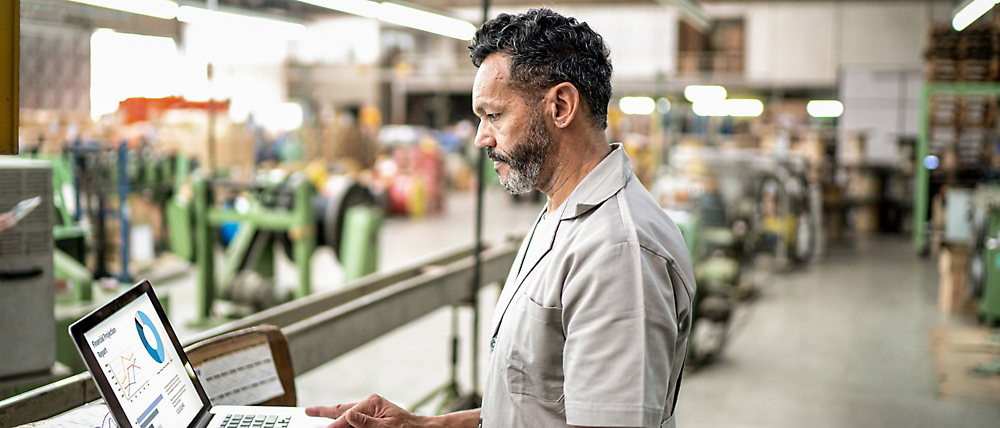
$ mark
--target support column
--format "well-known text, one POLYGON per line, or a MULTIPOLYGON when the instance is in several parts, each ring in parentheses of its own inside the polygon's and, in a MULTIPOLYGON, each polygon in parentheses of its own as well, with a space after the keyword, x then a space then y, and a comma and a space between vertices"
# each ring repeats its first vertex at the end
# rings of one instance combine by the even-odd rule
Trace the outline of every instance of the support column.
POLYGON ((18 148, 17 136, 18 132, 18 107, 19 103, 18 92, 19 56, 19 1, 2 1, 0 5, 0 155, 7 154, 17 154, 18 148))

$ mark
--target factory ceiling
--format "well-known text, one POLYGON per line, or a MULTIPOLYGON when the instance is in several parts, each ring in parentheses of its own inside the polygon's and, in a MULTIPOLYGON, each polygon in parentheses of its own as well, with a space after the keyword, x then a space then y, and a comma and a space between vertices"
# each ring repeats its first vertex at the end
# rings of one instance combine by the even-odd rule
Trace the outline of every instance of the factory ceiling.
MULTIPOLYGON (((218 0, 219 5, 304 18, 309 15, 336 13, 326 9, 293 0, 218 0)), ((612 5, 616 6, 639 5, 648 5, 670 3, 674 0, 548 0, 544 1, 532 0, 490 0, 490 6, 505 6, 546 5, 550 6, 583 5, 612 5)), ((482 0, 404 0, 400 3, 407 3, 433 10, 446 10, 452 8, 459 8, 482 7, 482 0)), ((911 2, 918 1, 928 3, 957 3, 956 0, 737 0, 748 3, 780 3, 830 1, 846 3, 851 2, 911 2)), ((697 4, 726 3, 733 3, 735 0, 684 0, 697 4)))

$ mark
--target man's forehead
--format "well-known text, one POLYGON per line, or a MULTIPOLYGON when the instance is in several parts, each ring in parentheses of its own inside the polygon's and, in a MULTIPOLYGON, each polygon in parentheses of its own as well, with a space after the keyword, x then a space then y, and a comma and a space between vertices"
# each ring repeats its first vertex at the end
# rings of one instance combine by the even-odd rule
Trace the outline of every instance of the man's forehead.
POLYGON ((494 92, 499 89, 506 87, 509 79, 509 56, 501 54, 492 54, 486 58, 478 68, 474 83, 473 92, 473 97, 487 95, 486 92, 494 92))

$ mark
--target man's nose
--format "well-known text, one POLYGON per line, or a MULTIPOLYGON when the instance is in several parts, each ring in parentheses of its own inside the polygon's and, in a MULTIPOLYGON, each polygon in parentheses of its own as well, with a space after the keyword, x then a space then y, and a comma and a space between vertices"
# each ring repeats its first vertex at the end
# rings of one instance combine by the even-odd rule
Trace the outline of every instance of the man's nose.
POLYGON ((476 134, 475 138, 474 143, 477 148, 482 148, 496 146, 496 141, 485 128, 485 121, 481 121, 476 134))

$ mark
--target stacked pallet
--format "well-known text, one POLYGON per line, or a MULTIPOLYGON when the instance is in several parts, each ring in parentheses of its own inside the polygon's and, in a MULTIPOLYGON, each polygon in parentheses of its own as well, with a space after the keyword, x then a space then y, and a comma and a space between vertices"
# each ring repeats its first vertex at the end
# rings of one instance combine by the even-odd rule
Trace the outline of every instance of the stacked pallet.
MULTIPOLYGON (((942 167, 947 170, 967 170, 982 169, 992 150, 989 142, 994 140, 997 111, 997 101, 995 97, 979 96, 940 96, 933 97, 929 107, 930 134, 928 145, 929 153, 942 159, 942 167)), ((950 82, 954 83, 967 82, 1000 82, 1000 29, 995 25, 973 26, 959 33, 947 25, 932 27, 929 46, 926 55, 927 60, 926 75, 929 82, 935 83, 950 82)))

